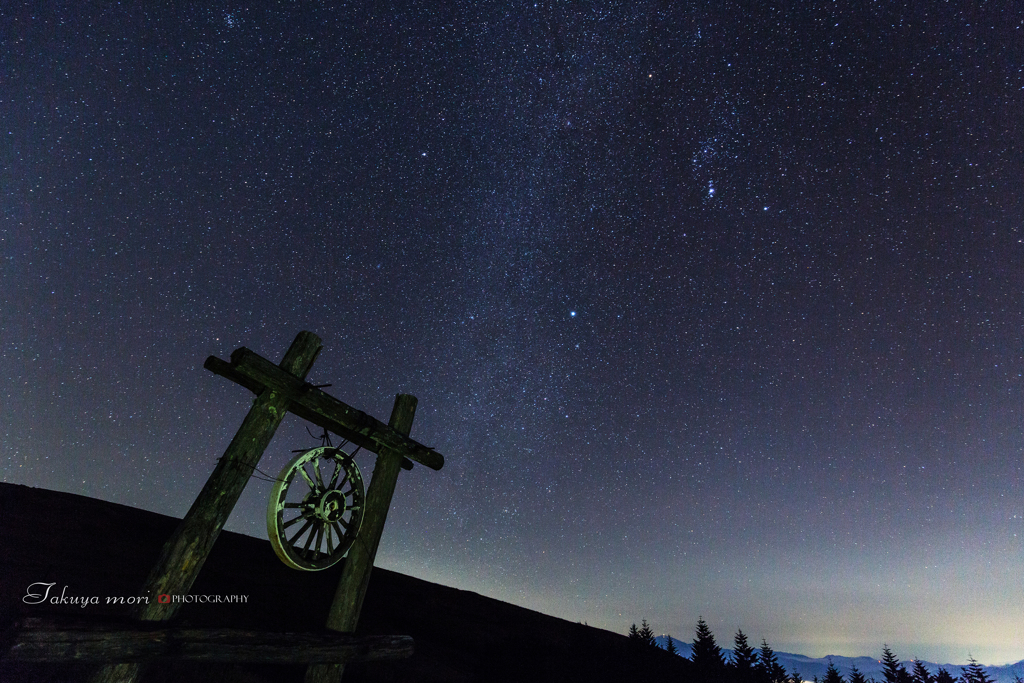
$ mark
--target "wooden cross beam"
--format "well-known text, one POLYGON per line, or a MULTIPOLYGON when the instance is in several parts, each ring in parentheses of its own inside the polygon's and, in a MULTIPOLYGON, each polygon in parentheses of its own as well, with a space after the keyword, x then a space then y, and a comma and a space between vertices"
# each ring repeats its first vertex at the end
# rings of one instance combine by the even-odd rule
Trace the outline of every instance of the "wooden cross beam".
POLYGON ((443 456, 427 446, 423 446, 399 431, 348 405, 268 361, 244 346, 232 353, 230 364, 211 355, 204 364, 205 368, 246 387, 258 395, 269 388, 288 398, 287 410, 306 420, 341 436, 347 440, 378 454, 384 449, 395 452, 435 470, 440 470, 444 462, 443 456))
MULTIPOLYGON (((257 396, 245 420, 181 523, 166 543, 142 590, 152 599, 134 615, 141 621, 166 621, 173 617, 181 603, 174 601, 159 603, 156 595, 187 595, 228 517, 286 412, 291 412, 379 455, 367 494, 362 526, 346 561, 326 627, 347 633, 355 629, 400 468, 407 458, 439 471, 444 463, 443 455, 409 438, 417 399, 409 395, 398 395, 391 419, 386 425, 332 397, 304 380, 323 345, 315 334, 304 331, 299 334, 278 366, 243 347, 233 352, 230 363, 211 356, 203 366, 253 391, 257 396)), ((106 666, 92 678, 92 683, 138 680, 139 670, 137 663, 106 666)), ((311 666, 308 676, 325 680, 338 679, 341 665, 311 666)))

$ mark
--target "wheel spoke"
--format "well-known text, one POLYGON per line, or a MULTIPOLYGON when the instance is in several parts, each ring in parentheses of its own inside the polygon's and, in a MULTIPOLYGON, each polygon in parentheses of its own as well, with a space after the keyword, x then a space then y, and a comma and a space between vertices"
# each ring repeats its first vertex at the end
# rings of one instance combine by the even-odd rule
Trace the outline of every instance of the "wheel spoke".
MULTIPOLYGON (((307 555, 311 546, 315 535, 316 535, 314 531, 310 531, 308 535, 304 546, 302 552, 303 557, 307 555)), ((312 525, 312 520, 310 522, 312 525)))
POLYGON ((288 521, 281 524, 280 528, 285 529, 291 526, 300 521, 304 520, 306 518, 303 516, 298 516, 288 521))
POLYGON ((300 503, 292 503, 286 502, 283 506, 283 508, 299 508, 303 507, 303 503, 299 502, 300 503))
POLYGON ((289 540, 289 544, 294 547, 301 536, 313 523, 313 519, 307 519, 306 522, 293 537, 289 540))
POLYGON ((313 463, 316 480, 320 488, 319 490, 323 490, 324 486, 323 480, 320 468, 320 459, 314 459, 313 463))
POLYGON ((317 490, 316 486, 309 476, 305 470, 305 465, 303 464, 297 468, 304 478, 308 484, 311 490, 315 491, 317 490))
POLYGON ((335 485, 343 468, 341 462, 336 459, 334 461, 335 468, 332 476, 330 484, 327 488, 331 489, 335 488, 335 485))
POLYGON ((316 540, 313 548, 316 553, 323 554, 321 549, 322 545, 323 531, 323 522, 317 526, 316 531, 316 540))
POLYGON ((332 541, 332 528, 330 523, 325 521, 322 525, 322 527, 325 532, 327 548, 327 555, 334 555, 334 547, 332 541))
POLYGON ((333 525, 335 532, 338 536, 339 540, 339 544, 343 543, 345 539, 345 533, 340 527, 337 522, 334 522, 333 525))

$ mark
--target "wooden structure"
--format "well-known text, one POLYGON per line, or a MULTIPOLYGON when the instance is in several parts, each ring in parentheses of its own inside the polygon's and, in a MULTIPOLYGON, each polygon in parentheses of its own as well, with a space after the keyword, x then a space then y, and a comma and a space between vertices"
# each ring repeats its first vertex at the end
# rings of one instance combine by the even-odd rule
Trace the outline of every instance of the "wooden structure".
MULTIPOLYGON (((362 527, 346 559, 326 625, 331 630, 348 634, 355 630, 400 468, 412 468, 411 460, 438 471, 443 465, 443 455, 409 438, 417 401, 413 395, 397 395, 390 420, 386 425, 332 397, 304 380, 323 345, 314 333, 303 331, 297 336, 279 366, 243 347, 232 353, 230 363, 211 356, 203 367, 253 391, 257 396, 250 411, 183 520, 163 548, 143 587, 143 594, 151 598, 134 616, 143 623, 171 620, 181 603, 157 601, 156 595, 187 595, 233 508, 285 414, 292 413, 377 454, 377 460, 366 496, 362 527)), ((353 641, 349 639, 311 648, 309 657, 294 660, 309 662, 306 683, 338 682, 353 641), (324 660, 324 651, 339 658, 324 660)), ((134 656, 134 660, 105 666, 92 678, 93 683, 137 680, 141 669, 134 656)), ((221 630, 192 630, 186 635, 164 635, 157 639, 204 641, 211 652, 223 637, 221 630)), ((123 629, 108 632, 108 639, 122 641, 127 649, 138 637, 123 629)), ((408 656, 404 645, 390 651, 390 656, 408 656)), ((250 635, 248 642, 254 645, 261 639, 250 635)), ((61 636, 71 640, 77 638, 68 632, 61 636)))

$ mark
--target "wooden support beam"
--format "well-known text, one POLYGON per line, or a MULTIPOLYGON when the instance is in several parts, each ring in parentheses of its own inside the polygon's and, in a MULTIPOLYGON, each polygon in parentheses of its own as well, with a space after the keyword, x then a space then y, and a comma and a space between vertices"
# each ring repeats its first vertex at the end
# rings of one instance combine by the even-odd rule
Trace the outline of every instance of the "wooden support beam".
POLYGON ((442 469, 444 458, 440 453, 411 439, 371 416, 342 402, 308 383, 281 371, 279 367, 245 347, 232 352, 230 364, 211 355, 204 364, 204 368, 238 383, 255 392, 266 386, 290 398, 288 409, 299 417, 339 435, 355 444, 377 453, 385 449, 399 452, 404 456, 435 470, 442 469))
POLYGON ((299 664, 389 660, 410 657, 415 646, 410 636, 375 636, 358 638, 348 634, 332 633, 285 633, 218 628, 152 628, 153 622, 139 622, 135 624, 60 623, 37 619, 25 619, 4 659, 14 662, 61 662, 140 663, 164 660, 182 660, 229 663, 299 664))
MULTIPOLYGON (((143 594, 150 597, 149 604, 143 606, 137 616, 142 620, 162 621, 170 619, 182 604, 177 602, 159 603, 156 598, 160 594, 179 595, 187 593, 191 587, 222 528, 287 411, 289 397, 282 392, 268 387, 256 399, 241 426, 191 507, 163 549, 144 586, 143 594)), ((314 333, 304 331, 299 334, 285 355, 279 371, 302 383, 322 347, 320 339, 314 333)))
MULTIPOLYGON (((402 453, 384 448, 378 456, 367 494, 361 529, 347 557, 331 608, 326 626, 331 630, 351 633, 356 629, 370 576, 402 462, 402 453)), ((418 400, 412 395, 400 394, 396 399, 388 425, 403 436, 410 433, 418 400)), ((328 665, 320 664, 308 666, 305 683, 339 683, 344 669, 344 663, 328 665)))
MULTIPOLYGON (((233 508, 287 411, 289 399, 284 392, 268 387, 260 393, 236 434, 193 504, 163 548, 143 587, 143 594, 151 599, 133 616, 142 621, 166 621, 173 617, 181 603, 173 600, 163 603, 157 600, 158 595, 183 595, 188 593, 233 508)), ((302 384, 321 348, 321 339, 311 332, 303 331, 298 335, 285 355, 279 370, 302 384)), ((123 664, 104 667, 92 678, 92 683, 108 683, 137 680, 139 673, 138 665, 123 664)))

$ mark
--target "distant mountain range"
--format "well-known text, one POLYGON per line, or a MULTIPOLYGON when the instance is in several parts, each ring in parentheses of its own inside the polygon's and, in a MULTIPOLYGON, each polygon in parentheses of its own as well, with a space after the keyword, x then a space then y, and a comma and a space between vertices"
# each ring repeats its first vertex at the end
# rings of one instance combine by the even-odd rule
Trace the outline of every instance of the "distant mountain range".
MULTIPOLYGON (((788 672, 799 672, 804 679, 810 681, 816 676, 820 679, 824 677, 830 657, 843 676, 847 679, 852 666, 856 666, 865 676, 883 682, 882 664, 879 659, 867 656, 849 657, 833 655, 829 657, 811 658, 803 655, 776 651, 775 655, 788 672)), ((1024 659, 1016 663, 1000 666, 984 666, 985 672, 998 683, 1013 683, 1015 673, 1024 677, 1024 659)), ((945 664, 938 664, 922 660, 926 668, 934 675, 941 666, 955 677, 961 676, 961 665, 945 664)), ((689 658, 692 651, 692 643, 672 638, 681 657, 689 658)), ((656 640, 663 649, 667 643, 668 636, 660 636, 656 640)), ((727 660, 732 658, 732 650, 723 648, 723 653, 727 660)), ((912 661, 904 662, 909 672, 913 665, 912 661)))

